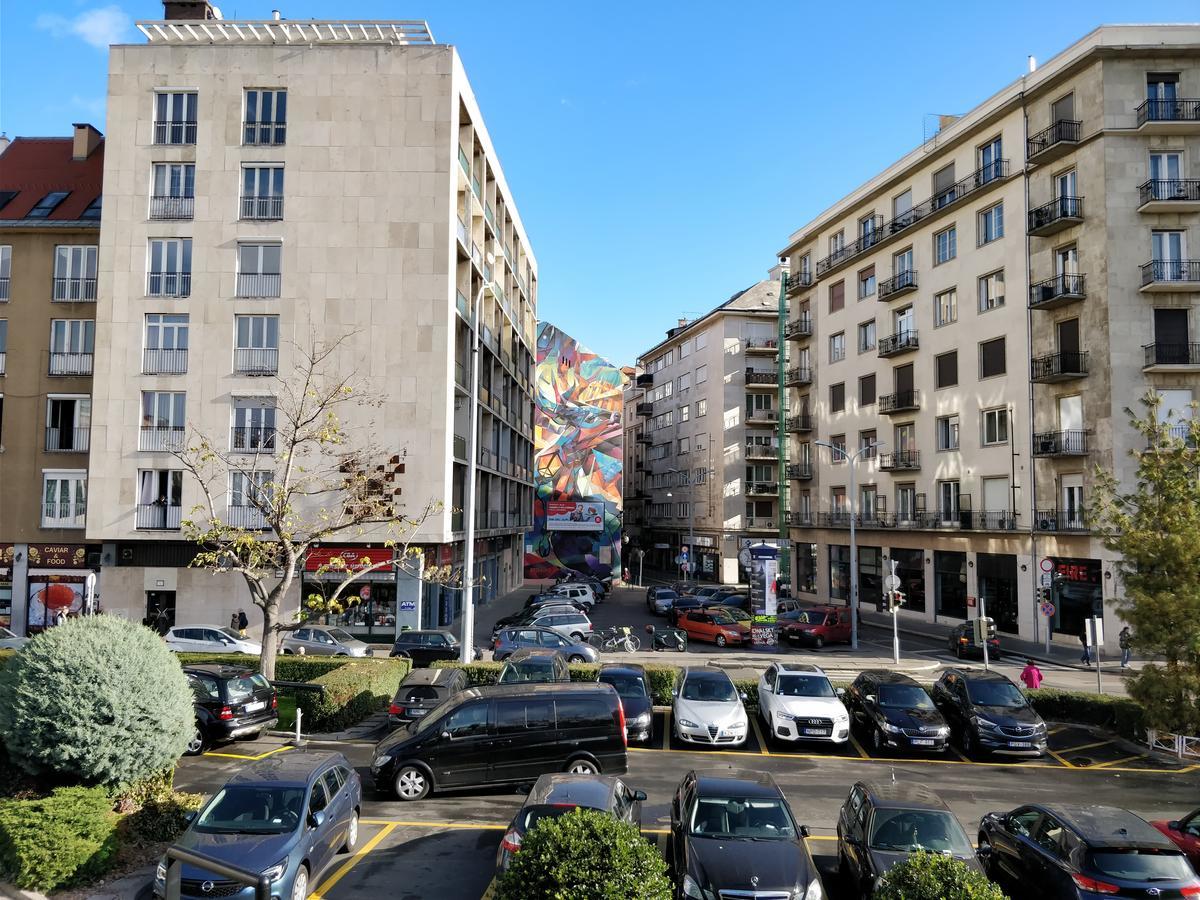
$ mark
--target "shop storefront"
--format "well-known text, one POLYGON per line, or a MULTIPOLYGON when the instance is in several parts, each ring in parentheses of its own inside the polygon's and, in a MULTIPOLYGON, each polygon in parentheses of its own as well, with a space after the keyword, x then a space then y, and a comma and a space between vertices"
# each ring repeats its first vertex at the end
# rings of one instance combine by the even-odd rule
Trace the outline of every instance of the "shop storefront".
POLYGON ((1015 635, 1019 633, 1017 594, 1017 559, 1015 555, 978 553, 976 559, 978 594, 984 604, 987 616, 993 619, 999 631, 1015 635))
POLYGON ((329 548, 323 547, 310 550, 305 560, 302 584, 302 608, 313 594, 323 598, 331 597, 350 572, 364 572, 357 579, 343 590, 339 599, 344 611, 317 617, 320 623, 339 626, 363 641, 391 643, 396 633, 396 574, 392 565, 384 565, 374 570, 370 568, 393 560, 392 548, 346 547, 329 548))
POLYGON ((896 573, 901 583, 901 590, 905 595, 904 609, 911 612, 924 612, 926 607, 925 590, 924 550, 892 547, 890 551, 890 559, 896 563, 896 573))
POLYGON ((967 573, 966 556, 965 552, 941 551, 934 551, 935 607, 937 616, 954 619, 965 619, 967 615, 967 573))
POLYGON ((817 590, 817 545, 813 543, 798 543, 794 545, 795 551, 795 591, 815 594, 817 590))
POLYGON ((1051 594, 1055 609, 1053 624, 1054 631, 1064 634, 1079 635, 1084 631, 1086 618, 1103 614, 1103 585, 1101 564, 1098 560, 1082 558, 1051 558, 1054 565, 1051 594))
POLYGON ((2 543, 0 547, 0 626, 10 628, 12 624, 13 564, 14 548, 12 543, 2 543))
POLYGON ((883 590, 882 580, 883 576, 882 548, 868 546, 858 548, 859 588, 859 603, 866 606, 875 605, 881 612, 883 608, 882 594, 883 590))
MULTIPOLYGON (((87 578, 94 571, 87 567, 88 547, 84 545, 53 545, 29 544, 27 550, 28 567, 26 583, 26 626, 28 635, 37 634, 66 620, 84 614, 87 578)), ((96 611, 102 610, 99 578, 97 578, 94 596, 96 611)))
POLYGON ((841 600, 848 603, 850 595, 850 548, 846 545, 829 545, 829 595, 831 600, 841 600))

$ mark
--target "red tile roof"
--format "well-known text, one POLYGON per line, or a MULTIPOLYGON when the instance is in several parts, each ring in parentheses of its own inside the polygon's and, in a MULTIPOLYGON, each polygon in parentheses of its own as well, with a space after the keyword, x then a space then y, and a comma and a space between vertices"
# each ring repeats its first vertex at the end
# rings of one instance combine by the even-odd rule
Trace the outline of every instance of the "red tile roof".
POLYGON ((103 140, 85 160, 73 161, 73 138, 16 137, 0 156, 0 192, 18 192, 0 211, 0 220, 23 219, 42 198, 54 191, 70 191, 68 195, 46 219, 51 220, 79 220, 84 210, 101 194, 103 170, 103 140))

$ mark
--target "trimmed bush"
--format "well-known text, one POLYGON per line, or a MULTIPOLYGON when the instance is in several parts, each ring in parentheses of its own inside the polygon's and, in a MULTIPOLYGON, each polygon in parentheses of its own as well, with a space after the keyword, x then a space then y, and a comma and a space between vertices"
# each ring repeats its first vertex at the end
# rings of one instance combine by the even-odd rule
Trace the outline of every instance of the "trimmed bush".
POLYGON ((541 820, 524 836, 522 847, 498 882, 495 900, 530 900, 534 898, 555 898, 559 900, 670 900, 674 891, 666 873, 666 862, 656 848, 643 838, 636 827, 599 812, 580 808, 560 817, 541 820))
POLYGON ((34 775, 51 774, 91 784, 123 784, 171 768, 184 751, 194 728, 193 694, 176 660, 155 631, 114 616, 98 615, 73 619, 34 638, 0 673, 0 737, 14 763, 34 775))
MULTIPOLYGON (((275 674, 277 680, 302 682, 312 680, 320 676, 336 670, 350 663, 364 661, 360 658, 320 656, 278 655, 275 674)), ((175 654, 181 665, 197 665, 210 664, 239 666, 255 671, 260 671, 260 657, 239 654, 178 653, 175 654)))
POLYGON ((158 843, 175 841, 188 825, 187 814, 198 811, 204 800, 204 795, 171 791, 167 796, 150 799, 140 807, 122 818, 119 824, 120 844, 144 847, 158 843))
POLYGON ((1069 722, 1099 727, 1135 741, 1146 740, 1145 713, 1143 707, 1136 701, 1126 697, 1119 697, 1075 691, 1042 688, 1025 692, 1031 703, 1041 716, 1047 720, 1069 722))
POLYGON ((312 684, 321 685, 325 692, 303 691, 297 694, 297 708, 303 711, 302 728, 311 733, 340 731, 387 706, 410 669, 410 660, 397 658, 386 660, 361 660, 350 662, 311 680, 312 684))
POLYGON ((1005 896, 999 887, 988 880, 984 875, 951 857, 919 851, 889 870, 873 896, 878 900, 1005 900, 1005 896))
MULTIPOLYGON (((658 705, 669 705, 672 701, 672 692, 679 669, 675 666, 659 665, 645 665, 645 669, 649 688, 654 703, 658 705)), ((465 665, 459 662, 442 660, 431 663, 433 668, 451 668, 462 669, 467 672, 469 686, 482 686, 496 684, 502 663, 485 661, 473 662, 465 665)), ((578 664, 569 666, 573 681, 594 681, 598 676, 599 664, 578 664)), ((607 661, 620 662, 618 657, 607 661)))
POLYGON ((95 880, 109 868, 118 849, 117 820, 108 791, 101 787, 69 787, 56 789, 49 797, 25 800, 0 800, 0 878, 8 879, 21 888, 45 892, 66 886, 95 880))

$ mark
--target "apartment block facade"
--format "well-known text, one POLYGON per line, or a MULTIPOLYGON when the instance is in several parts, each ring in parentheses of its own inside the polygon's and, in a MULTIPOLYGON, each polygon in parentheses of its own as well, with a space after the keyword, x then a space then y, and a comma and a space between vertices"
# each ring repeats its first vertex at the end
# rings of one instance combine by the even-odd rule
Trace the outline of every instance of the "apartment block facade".
MULTIPOLYGON (((430 564, 462 565, 465 550, 464 489, 469 453, 477 458, 475 572, 483 602, 520 583, 523 537, 532 509, 532 393, 537 284, 536 261, 456 50, 434 41, 424 22, 227 21, 205 4, 167 4, 167 20, 137 24, 147 42, 111 48, 108 121, 116 142, 104 167, 109 199, 101 230, 97 342, 108 350, 97 362, 87 536, 102 545, 105 608, 132 618, 222 624, 249 600, 243 583, 187 567, 196 549, 181 538, 181 524, 202 496, 171 453, 201 434, 236 459, 259 460, 231 477, 225 496, 229 520, 255 527, 246 492, 274 468, 277 400, 302 351, 314 341, 341 340, 326 369, 351 380, 376 406, 343 413, 351 439, 378 446, 401 461, 401 501, 412 516, 434 500, 445 505, 415 536, 430 564), (480 402, 477 445, 469 447, 473 304, 478 304, 480 402)), ((462 592, 404 579, 385 569, 372 575, 341 625, 369 640, 388 640, 397 628, 446 625, 458 611, 462 592)), ((321 585, 318 570, 331 554, 387 558, 386 532, 370 530, 309 557, 290 608, 321 585)))
POLYGON ((790 378, 788 431, 794 590, 804 595, 850 602, 849 523, 856 516, 860 603, 880 603, 883 578, 895 568, 908 598, 903 616, 950 623, 979 615, 982 604, 1004 634, 1075 642, 1087 617, 1104 612, 1110 645, 1120 627, 1110 604, 1121 589, 1113 556, 1091 530, 1086 513, 1098 467, 1131 484, 1136 466, 1129 453, 1146 445, 1127 420, 1148 390, 1162 395, 1161 417, 1182 422, 1200 385, 1200 353, 1191 338, 1199 326, 1200 266, 1187 253, 1200 237, 1200 99, 1200 65, 1200 28, 1193 26, 1104 26, 942 128, 936 136, 793 233, 781 255, 789 260, 787 340, 793 367, 811 379, 790 378), (1054 608, 1047 617, 1036 599, 1045 571, 1054 608), (845 455, 819 441, 858 456, 854 497, 845 455))

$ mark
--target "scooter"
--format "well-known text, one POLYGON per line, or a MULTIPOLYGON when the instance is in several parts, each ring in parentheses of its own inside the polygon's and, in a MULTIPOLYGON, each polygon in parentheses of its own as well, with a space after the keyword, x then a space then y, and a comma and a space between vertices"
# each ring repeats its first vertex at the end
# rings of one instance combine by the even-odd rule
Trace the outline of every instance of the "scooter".
POLYGON ((669 650, 684 652, 687 648, 687 633, 681 629, 675 628, 666 628, 658 629, 652 624, 646 624, 645 629, 651 640, 651 647, 654 651, 669 650))

